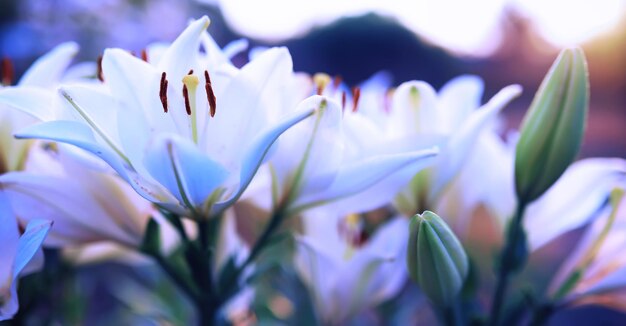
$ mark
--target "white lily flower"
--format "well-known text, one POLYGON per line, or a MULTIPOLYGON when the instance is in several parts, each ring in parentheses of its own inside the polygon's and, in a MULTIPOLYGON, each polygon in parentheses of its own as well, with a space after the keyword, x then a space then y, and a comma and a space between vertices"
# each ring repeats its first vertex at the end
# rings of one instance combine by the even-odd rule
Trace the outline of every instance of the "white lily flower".
POLYGON ((4 192, 0 190, 0 245, 2 249, 0 252, 0 284, 0 321, 12 318, 18 311, 17 285, 19 276, 27 272, 26 268, 30 261, 34 258, 46 236, 51 225, 51 222, 42 220, 32 220, 26 227, 24 233, 20 235, 18 224, 12 213, 10 205, 5 196, 4 192))
POLYGON ((437 149, 426 149, 387 154, 374 151, 369 147, 365 149, 357 149, 354 142, 344 134, 345 123, 340 104, 329 98, 315 95, 305 100, 299 106, 299 110, 315 108, 315 114, 302 123, 287 131, 280 137, 270 162, 272 182, 272 195, 274 206, 285 207, 293 213, 353 195, 365 190, 399 169, 412 165, 418 165, 423 160, 436 155, 437 149))
POLYGON ((61 247, 72 247, 103 242, 112 242, 130 249, 138 248, 143 238, 144 230, 150 217, 159 215, 158 210, 150 203, 137 194, 130 186, 117 176, 105 171, 97 171, 68 154, 65 147, 60 146, 55 153, 37 153, 48 164, 58 164, 57 173, 46 171, 12 172, 0 176, 0 182, 16 216, 21 220, 29 222, 43 216, 55 223, 46 241, 46 246, 61 247))
POLYGON ((406 243, 408 239, 408 220, 400 217, 395 218, 380 227, 369 241, 359 248, 355 248, 337 237, 337 224, 339 220, 328 214, 329 210, 313 210, 307 213, 304 220, 307 226, 306 236, 298 238, 295 260, 296 270, 312 295, 314 305, 324 324, 331 325, 341 325, 357 314, 367 309, 372 308, 397 294, 407 279, 405 260, 406 243))
MULTIPOLYGON (((13 137, 13 133, 17 130, 34 123, 36 119, 11 107, 14 103, 13 98, 20 97, 28 89, 39 94, 56 87, 63 78, 72 59, 78 51, 78 47, 75 43, 69 42, 58 46, 37 60, 24 74, 18 82, 16 87, 0 87, 0 124, 0 168, 0 173, 19 170, 23 169, 28 155, 28 151, 33 141, 17 140, 13 137)), ((25 96, 23 101, 36 101, 36 99, 25 96)), ((48 103, 52 100, 52 92, 49 92, 48 103)), ((32 102, 27 105, 36 105, 41 104, 32 102)))
POLYGON ((428 138, 440 143, 441 153, 431 169, 426 170, 415 176, 409 185, 396 199, 396 204, 402 213, 410 216, 429 207, 437 207, 446 188, 459 175, 483 132, 490 132, 489 125, 493 122, 500 110, 521 93, 521 86, 513 85, 504 88, 482 107, 478 108, 482 90, 482 82, 475 77, 463 76, 451 81, 443 87, 438 96, 428 84, 421 82, 410 82, 402 84, 393 95, 393 101, 387 128, 390 137, 404 141, 428 138))
POLYGON ((25 129, 17 135, 22 138, 41 138, 75 145, 100 157, 121 175, 143 197, 179 214, 196 217, 219 214, 236 201, 252 179, 274 141, 287 129, 313 113, 316 107, 295 112, 276 123, 268 124, 268 107, 280 93, 284 78, 291 74, 291 59, 286 49, 272 49, 234 73, 231 67, 225 68, 228 73, 214 73, 212 81, 209 75, 211 70, 220 71, 221 67, 205 67, 206 60, 200 54, 199 48, 209 21, 206 16, 191 24, 163 54, 155 65, 144 62, 122 50, 114 49, 106 50, 103 59, 104 89, 76 86, 67 86, 59 89, 64 101, 57 112, 51 113, 32 106, 24 109, 47 122, 25 129), (205 75, 201 87, 199 76, 205 75))
MULTIPOLYGON (((395 197, 395 204, 404 215, 411 216, 428 208, 437 209, 446 205, 450 185, 462 174, 476 174, 476 171, 464 171, 479 168, 483 170, 484 166, 467 166, 477 152, 490 153, 497 136, 490 128, 502 108, 521 93, 521 88, 517 85, 508 86, 495 95, 489 102, 479 108, 483 88, 481 80, 472 76, 461 76, 447 83, 438 94, 427 83, 415 81, 404 83, 390 95, 388 78, 383 74, 378 74, 350 94, 338 91, 336 85, 326 86, 323 92, 342 94, 342 102, 352 104, 344 106, 345 132, 353 149, 387 154, 409 151, 431 146, 439 146, 440 153, 425 170, 406 168, 400 169, 364 192, 337 202, 338 209, 344 204, 347 208, 346 213, 354 208, 373 209, 388 203, 395 197), (358 203, 365 201, 371 204, 365 208, 358 203)), ((471 194, 455 194, 463 196, 471 194)), ((478 199, 484 198, 482 193, 478 199)))
POLYGON ((559 236, 586 224, 593 220, 606 202, 612 189, 623 184, 626 180, 626 161, 621 159, 601 158, 588 158, 573 163, 553 186, 541 197, 529 205, 525 213, 524 226, 527 231, 528 241, 531 250, 536 250, 559 236))
MULTIPOLYGON (((626 197, 624 197, 624 188, 616 188, 611 197, 610 203, 600 211, 600 215, 586 231, 576 248, 563 264, 553 280, 551 287, 549 291, 556 299, 571 302, 598 295, 622 295, 626 289, 626 260, 623 254, 623 249, 626 244, 626 197)), ((622 178, 622 187, 626 184, 626 179, 622 178)), ((601 304, 604 300, 596 302, 601 304)))

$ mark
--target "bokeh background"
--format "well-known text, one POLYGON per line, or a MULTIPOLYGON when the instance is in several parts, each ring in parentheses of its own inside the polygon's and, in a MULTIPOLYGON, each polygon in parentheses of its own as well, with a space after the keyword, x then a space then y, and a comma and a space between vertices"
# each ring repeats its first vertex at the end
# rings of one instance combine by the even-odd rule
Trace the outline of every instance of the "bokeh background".
MULTIPOLYGON (((626 0, 479 0, 475 1, 451 0, 380 1, 294 0, 0 0, 0 57, 11 58, 17 77, 38 57, 59 43, 72 40, 82 45, 77 61, 94 61, 108 47, 121 47, 137 53, 151 42, 171 41, 184 29, 190 17, 210 16, 212 23, 208 30, 221 46, 242 38, 249 39, 250 48, 283 45, 289 48, 297 71, 341 75, 348 84, 356 85, 379 71, 387 71, 395 85, 408 80, 424 80, 438 88, 453 77, 463 74, 476 74, 485 80, 485 100, 505 86, 516 82, 524 87, 524 95, 505 110, 506 125, 511 129, 517 128, 544 75, 561 48, 578 45, 584 49, 589 63, 591 86, 591 109, 581 157, 598 156, 615 156, 626 158, 626 0)), ((626 321, 626 316, 615 312, 586 307, 557 316, 553 324, 592 321, 596 323, 626 321)), ((562 242, 544 250, 546 257, 564 257, 569 247, 581 233, 574 233, 562 242)), ((89 315, 105 315, 107 301, 102 301, 89 315)), ((79 287, 107 287, 90 280, 73 284, 79 287)), ((237 65, 243 65, 247 59, 248 51, 234 58, 237 65)), ((536 262, 558 265, 559 259, 536 262)), ((118 274, 109 268, 109 276, 118 274)))
MULTIPOLYGON (((220 0, 0 0, 0 56, 12 58, 18 76, 36 58, 60 42, 71 40, 77 41, 82 47, 78 61, 94 61, 105 47, 121 47, 133 51, 139 51, 153 41, 170 41, 184 28, 189 18, 208 14, 212 21, 209 31, 221 46, 240 38, 249 39, 251 47, 285 45, 292 53, 295 69, 311 73, 322 72, 341 75, 348 83, 357 84, 378 71, 388 71, 395 84, 414 79, 425 80, 437 87, 457 75, 469 73, 481 76, 485 81, 487 98, 507 84, 518 83, 524 86, 525 94, 506 110, 507 125, 516 129, 543 76, 561 47, 581 45, 588 56, 591 82, 591 113, 582 156, 626 156, 626 0, 496 0, 460 1, 452 0, 382 1, 220 0)), ((247 53, 243 53, 236 61, 241 64, 246 61, 247 53)))

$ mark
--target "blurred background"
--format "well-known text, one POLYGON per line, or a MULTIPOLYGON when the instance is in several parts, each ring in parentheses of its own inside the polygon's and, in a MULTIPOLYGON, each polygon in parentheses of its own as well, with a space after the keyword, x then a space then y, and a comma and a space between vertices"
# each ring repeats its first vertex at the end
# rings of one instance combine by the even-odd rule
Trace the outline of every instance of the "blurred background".
MULTIPOLYGON (((620 0, 484 0, 476 1, 434 0, 405 1, 399 0, 373 1, 221 0, 0 0, 0 56, 12 58, 18 76, 39 56, 60 42, 71 40, 77 41, 82 47, 79 60, 95 60, 105 47, 119 47, 138 52, 150 42, 173 40, 190 18, 208 14, 212 21, 209 31, 221 46, 240 38, 250 39, 251 47, 285 45, 292 53, 296 70, 312 73, 321 72, 341 75, 349 84, 357 84, 380 70, 390 71, 394 84, 413 79, 422 79, 438 87, 455 76, 468 73, 480 75, 486 82, 486 99, 506 84, 517 83, 524 85, 524 96, 506 110, 508 126, 516 129, 543 76, 561 47, 582 45, 588 57, 591 82, 591 113, 582 156, 626 156, 626 0, 620 0)), ((240 65, 246 61, 247 52, 237 58, 240 65)))
MULTIPOLYGON (((524 96, 506 110, 508 126, 516 129, 543 76, 561 48, 574 45, 582 45, 588 57, 591 82, 591 113, 582 156, 626 156, 626 0, 620 0, 482 0, 478 1, 432 0, 407 1, 397 0, 376 1, 218 0, 177 1, 170 0, 0 0, 0 56, 12 58, 18 76, 36 58, 60 42, 71 40, 77 41, 82 47, 79 60, 95 60, 105 47, 119 47, 138 52, 149 43, 157 41, 171 41, 186 25, 189 18, 208 14, 212 21, 209 31, 221 46, 240 38, 249 39, 251 47, 285 45, 291 50, 296 70, 312 73, 321 72, 341 75, 348 84, 357 84, 380 70, 389 71, 395 84, 414 79, 422 79, 438 87, 455 76, 468 73, 480 75, 486 82, 486 99, 506 84, 517 83, 524 85, 524 96)), ((235 60, 241 65, 246 61, 247 52, 235 60)))

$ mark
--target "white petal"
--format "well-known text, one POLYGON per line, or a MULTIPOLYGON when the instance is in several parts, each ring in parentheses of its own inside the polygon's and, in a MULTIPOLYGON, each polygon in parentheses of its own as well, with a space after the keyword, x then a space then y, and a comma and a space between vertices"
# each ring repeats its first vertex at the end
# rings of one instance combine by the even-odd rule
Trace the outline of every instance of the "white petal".
POLYGON ((364 190, 380 181, 389 175, 403 168, 413 164, 423 167, 431 163, 429 159, 434 157, 438 154, 438 149, 431 149, 413 152, 376 156, 347 165, 342 167, 330 187, 323 191, 300 198, 294 205, 298 209, 306 208, 308 206, 320 204, 329 201, 352 195, 364 190))
POLYGON ((191 23, 171 45, 161 57, 158 66, 161 71, 167 71, 168 79, 174 82, 178 82, 186 75, 197 59, 199 53, 200 39, 203 33, 209 25, 209 18, 206 16, 203 17, 191 23))
POLYGON ((416 133, 429 133, 438 132, 440 123, 437 110, 436 93, 434 89, 427 83, 419 81, 410 81, 400 85, 395 92, 392 99, 392 105, 388 121, 387 129, 392 137, 416 133))
POLYGON ((215 206, 215 211, 218 212, 228 207, 238 199, 245 190, 264 160, 267 153, 276 140, 281 134, 294 125, 310 116, 315 112, 316 108, 306 108, 285 118, 284 120, 260 133, 252 142, 246 151, 245 155, 242 162, 239 185, 237 191, 227 200, 215 206))
POLYGON ((34 125, 23 129, 16 134, 16 138, 31 139, 45 139, 74 145, 87 151, 101 158, 106 162, 118 173, 141 195, 150 201, 165 202, 172 197, 158 187, 143 179, 132 170, 127 167, 123 156, 119 155, 113 150, 98 143, 91 129, 82 123, 72 121, 58 120, 34 125))
POLYGON ((343 306, 339 312, 343 315, 341 319, 348 317, 365 309, 370 308, 396 295, 401 289, 407 279, 407 271, 405 266, 406 246, 408 239, 408 219, 399 217, 383 225, 374 235, 370 242, 356 252, 354 256, 341 271, 337 280, 335 292, 343 306))
POLYGON ((593 218, 606 201, 611 190, 626 179, 626 161, 619 159, 610 159, 594 158, 579 161, 571 165, 563 175, 543 196, 528 207, 524 220, 525 228, 533 231, 528 233, 530 246, 533 251, 562 234, 583 225, 593 218))
MULTIPOLYGON (((111 189, 111 185, 106 183, 94 173, 87 179, 80 179, 81 175, 76 175, 74 179, 63 177, 52 177, 27 173, 10 173, 4 175, 0 178, 12 203, 14 211, 22 219, 26 221, 34 221, 43 216, 55 223, 51 231, 47 244, 52 246, 82 244, 108 240, 113 240, 128 246, 137 246, 141 240, 143 225, 129 225, 137 220, 136 216, 140 215, 125 196, 124 192, 119 189, 111 189)), ((147 222, 147 214, 143 222, 147 222)))
POLYGON ((454 133, 447 145, 442 151, 433 170, 433 184, 430 190, 429 197, 429 202, 436 202, 438 198, 446 187, 458 173, 466 160, 473 147, 476 140, 488 125, 507 104, 521 93, 521 87, 518 85, 511 85, 504 88, 499 92, 487 103, 481 108, 473 113, 462 126, 458 132, 454 133))
POLYGON ((178 198, 181 204, 186 206, 190 209, 201 206, 207 199, 229 176, 229 171, 217 162, 198 150, 196 146, 189 141, 174 135, 160 135, 149 147, 145 157, 145 166, 152 176, 178 198))
POLYGON ((333 303, 336 301, 333 295, 333 290, 337 285, 336 281, 341 262, 334 259, 322 249, 311 239, 304 237, 298 237, 296 243, 297 245, 294 265, 300 277, 307 287, 313 297, 317 310, 326 318, 332 317, 334 311, 338 308, 333 303))
POLYGON ((479 108, 484 86, 483 82, 479 77, 470 75, 465 75, 454 78, 443 86, 439 93, 439 108, 441 115, 442 128, 448 133, 452 132, 463 125, 463 123, 475 109, 479 108))
POLYGON ((280 96, 287 79, 292 72, 292 62, 288 51, 284 48, 276 48, 266 52, 257 59, 244 66, 228 85, 222 94, 217 94, 217 107, 215 116, 207 119, 200 145, 227 167, 239 167, 247 146, 270 122, 270 117, 279 117, 285 114, 276 110, 282 105, 275 100, 280 96))
POLYGON ((17 251, 13 268, 13 277, 17 278, 20 273, 40 248, 49 230, 52 225, 52 221, 42 220, 33 220, 28 223, 24 234, 19 239, 17 251))
POLYGON ((79 50, 79 46, 73 42, 67 42, 59 45, 36 61, 24 74, 17 85, 24 86, 29 86, 49 88, 57 85, 60 81, 63 74, 79 50))
POLYGON ((13 272, 12 270, 13 264, 17 250, 17 242, 18 244, 19 233, 17 221, 10 204, 8 197, 4 191, 0 191, 0 246, 3 248, 0 251, 0 260, 3 264, 0 264, 0 291, 5 284, 10 284, 13 272))
POLYGON ((42 121, 47 121, 52 120, 56 116, 53 104, 54 93, 50 91, 32 87, 21 86, 19 87, 8 87, 0 89, 0 103, 23 112, 42 121))

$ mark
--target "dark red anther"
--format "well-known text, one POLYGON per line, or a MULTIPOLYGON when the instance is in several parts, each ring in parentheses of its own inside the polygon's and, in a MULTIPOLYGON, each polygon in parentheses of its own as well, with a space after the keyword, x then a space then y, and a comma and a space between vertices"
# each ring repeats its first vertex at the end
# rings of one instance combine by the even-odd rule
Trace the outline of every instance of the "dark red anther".
POLYGON ((190 69, 187 75, 192 75, 194 71, 192 70, 194 69, 190 69))
POLYGON ((344 91, 342 91, 342 95, 341 100, 342 110, 345 110, 346 102, 346 92, 344 91))
POLYGON ((352 91, 353 99, 353 106, 352 111, 355 112, 357 111, 358 107, 359 100, 360 96, 360 88, 358 87, 353 87, 352 91))
POLYGON ((96 75, 98 79, 102 82, 104 82, 104 77, 103 73, 102 64, 103 56, 101 55, 99 55, 97 59, 97 70, 96 75))
POLYGON ((165 113, 169 112, 168 111, 167 90, 168 82, 166 78, 166 72, 163 72, 161 76, 159 96, 165 113))
POLYGON ((141 59, 146 62, 148 62, 148 56, 147 51, 146 49, 142 49, 141 52, 141 59))
POLYGON ((13 81, 14 77, 14 69, 13 65, 11 61, 8 57, 4 57, 2 60, 2 84, 7 85, 11 85, 13 81))
POLYGON ((340 75, 336 75, 333 80, 333 90, 336 91, 339 87, 341 84, 343 80, 341 76, 340 75))
POLYGON ((205 90, 207 95, 207 99, 209 104, 210 113, 209 111, 211 117, 215 117, 214 116, 216 112, 216 97, 213 89, 211 84, 211 80, 209 74, 207 70, 204 71, 205 83, 205 90))
POLYGON ((183 84, 183 88, 182 92, 183 92, 184 101, 186 112, 189 115, 193 114, 192 113, 191 109, 189 96, 188 91, 186 84, 183 84))

